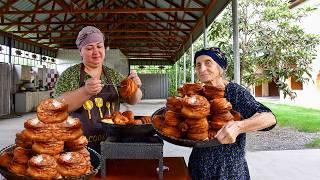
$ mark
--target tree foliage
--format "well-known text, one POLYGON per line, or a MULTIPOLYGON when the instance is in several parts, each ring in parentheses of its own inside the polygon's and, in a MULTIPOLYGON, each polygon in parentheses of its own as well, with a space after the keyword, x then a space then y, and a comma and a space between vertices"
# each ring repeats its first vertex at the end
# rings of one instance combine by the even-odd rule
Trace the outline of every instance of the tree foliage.
MULTIPOLYGON (((288 94, 292 100, 296 95, 289 87, 286 81, 290 76, 302 82, 309 81, 310 77, 311 65, 316 56, 316 48, 320 41, 319 35, 307 34, 303 29, 300 24, 302 18, 309 14, 315 9, 311 7, 295 9, 289 9, 288 4, 286 0, 240 0, 238 9, 239 17, 239 28, 240 66, 240 71, 242 83, 248 86, 253 85, 258 85, 263 82, 274 81, 283 92, 285 98, 288 94)), ((209 31, 209 37, 212 42, 209 44, 214 44, 224 50, 228 56, 229 66, 227 71, 227 75, 231 80, 233 76, 232 39, 232 24, 231 5, 223 13, 219 19, 214 22, 209 31)))

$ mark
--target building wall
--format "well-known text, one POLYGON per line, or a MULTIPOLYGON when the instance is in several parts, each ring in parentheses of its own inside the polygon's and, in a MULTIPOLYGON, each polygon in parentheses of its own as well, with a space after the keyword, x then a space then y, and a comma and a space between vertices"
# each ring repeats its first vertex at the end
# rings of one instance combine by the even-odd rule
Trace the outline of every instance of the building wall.
POLYGON ((143 99, 166 99, 168 96, 168 92, 169 84, 168 75, 166 74, 139 74, 142 84, 141 88, 143 95, 143 99))
MULTIPOLYGON (((319 83, 317 80, 317 76, 319 75, 320 71, 320 46, 318 46, 317 49, 317 54, 318 54, 315 60, 313 61, 311 74, 312 76, 311 80, 307 83, 303 84, 303 90, 294 90, 297 94, 297 98, 293 101, 284 98, 281 91, 280 93, 280 99, 285 102, 291 103, 299 105, 305 105, 311 107, 320 108, 320 102, 319 104, 320 94, 320 88, 317 88, 317 84, 319 83)), ((320 23, 315 22, 319 22, 320 16, 320 1, 318 0, 308 0, 296 7, 294 8, 298 8, 311 5, 319 9, 315 10, 317 11, 312 12, 312 14, 307 17, 304 18, 301 22, 302 27, 304 27, 304 28, 307 33, 320 34, 320 23)))
POLYGON ((122 74, 126 76, 129 72, 129 67, 128 58, 118 49, 111 49, 106 51, 106 58, 105 65, 112 68, 116 70, 122 74))

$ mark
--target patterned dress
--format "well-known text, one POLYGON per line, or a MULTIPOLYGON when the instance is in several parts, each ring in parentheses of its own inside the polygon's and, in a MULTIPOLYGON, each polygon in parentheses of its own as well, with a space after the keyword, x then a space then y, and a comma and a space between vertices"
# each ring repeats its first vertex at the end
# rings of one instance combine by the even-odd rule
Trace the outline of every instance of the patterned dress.
MULTIPOLYGON (((75 90, 79 88, 80 76, 80 64, 76 64, 76 65, 70 67, 63 72, 59 78, 55 86, 54 95, 54 97, 59 97, 62 93, 75 90)), ((121 80, 125 77, 121 74, 105 66, 103 66, 110 77, 113 84, 119 84, 121 80)), ((106 79, 102 72, 101 78, 100 78, 103 84, 107 83, 106 79)), ((86 73, 85 78, 85 80, 91 78, 89 74, 86 73)))
MULTIPOLYGON (((237 138, 235 143, 204 148, 193 148, 191 155, 190 155, 188 167, 191 174, 193 180, 213 180, 217 179, 222 180, 246 180, 250 179, 249 171, 245 157, 245 152, 246 134, 242 132, 237 138)), ((243 119, 246 119, 258 112, 271 112, 271 110, 255 100, 253 96, 243 87, 235 83, 230 82, 225 89, 225 98, 232 104, 233 110, 237 111, 241 113, 243 119)), ((272 129, 275 125, 262 130, 265 131, 272 129)))

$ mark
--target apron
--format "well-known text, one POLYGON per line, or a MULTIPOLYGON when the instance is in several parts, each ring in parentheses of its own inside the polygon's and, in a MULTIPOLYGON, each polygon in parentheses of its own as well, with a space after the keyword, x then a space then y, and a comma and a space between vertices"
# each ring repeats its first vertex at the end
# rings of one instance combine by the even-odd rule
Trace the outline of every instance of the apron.
MULTIPOLYGON (((101 118, 100 115, 100 111, 98 107, 96 102, 97 98, 102 98, 102 106, 100 105, 101 112, 103 117, 110 114, 114 111, 119 111, 120 105, 119 97, 117 89, 116 89, 111 80, 104 68, 103 69, 103 73, 106 79, 108 85, 105 85, 102 89, 99 94, 91 97, 88 101, 91 101, 93 106, 90 111, 91 119, 89 119, 89 112, 83 106, 75 111, 70 113, 74 118, 79 118, 82 124, 82 127, 84 134, 87 138, 89 143, 88 144, 89 147, 100 153, 100 142, 106 140, 106 133, 103 126, 100 122, 101 118), (111 105, 106 105, 109 103, 111 105)), ((80 78, 79 87, 85 86, 85 76, 84 65, 85 64, 81 63, 80 78)))

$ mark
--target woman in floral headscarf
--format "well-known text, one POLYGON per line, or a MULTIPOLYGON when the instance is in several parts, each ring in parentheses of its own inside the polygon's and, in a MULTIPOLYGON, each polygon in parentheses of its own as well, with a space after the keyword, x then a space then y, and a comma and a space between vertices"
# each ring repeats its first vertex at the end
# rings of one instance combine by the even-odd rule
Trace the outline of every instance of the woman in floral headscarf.
MULTIPOLYGON (((103 65, 105 56, 104 36, 100 30, 92 26, 85 26, 79 33, 76 42, 82 61, 81 63, 73 66, 64 71, 57 81, 55 89, 55 96, 58 97, 63 98, 68 105, 68 110, 73 117, 77 117, 81 120, 84 133, 88 139, 90 147, 100 152, 100 142, 105 140, 106 138, 104 130, 102 126, 99 122, 104 115, 111 113, 114 111, 119 111, 120 99, 117 87, 124 78, 120 73, 103 65)), ((126 102, 130 104, 135 104, 141 100, 142 94, 140 89, 141 83, 140 79, 135 71, 134 71, 129 74, 128 78, 132 79, 137 84, 138 88, 133 95, 125 99, 126 102)))
POLYGON ((224 79, 224 72, 227 67, 227 60, 223 52, 218 48, 208 48, 197 51, 194 58, 195 70, 198 79, 204 84, 224 89, 224 96, 232 105, 232 109, 240 113, 242 117, 241 121, 230 121, 223 126, 214 137, 222 144, 218 146, 202 148, 194 148, 190 156, 188 167, 193 180, 212 180, 216 179, 231 180, 245 180, 250 179, 249 171, 245 157, 245 148, 246 134, 244 133, 260 130, 270 130, 275 126, 276 120, 270 109, 256 101, 252 95, 244 88, 236 83, 230 82, 224 79))

